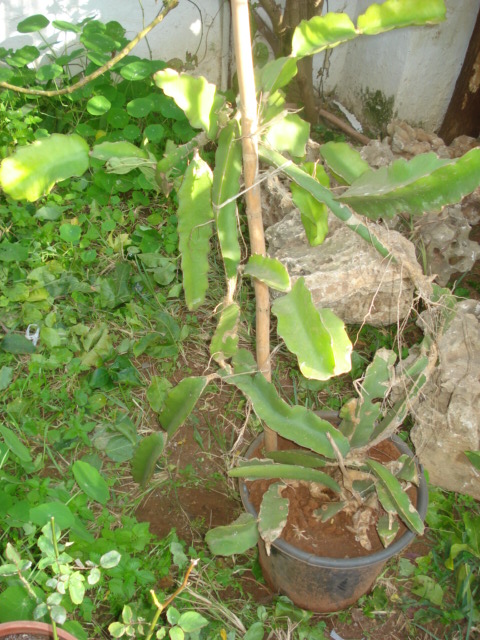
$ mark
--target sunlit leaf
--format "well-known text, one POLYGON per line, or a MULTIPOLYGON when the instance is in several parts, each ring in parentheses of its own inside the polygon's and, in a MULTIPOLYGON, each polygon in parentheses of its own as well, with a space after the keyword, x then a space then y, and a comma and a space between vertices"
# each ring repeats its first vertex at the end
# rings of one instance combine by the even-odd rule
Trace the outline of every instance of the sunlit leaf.
POLYGON ((112 550, 107 552, 102 555, 99 562, 100 566, 104 569, 111 569, 117 566, 121 559, 121 554, 116 550, 112 550))
POLYGON ((346 332, 344 323, 328 309, 317 309, 313 303, 311 295, 304 282, 303 278, 298 278, 291 291, 284 296, 277 298, 272 305, 272 312, 277 318, 278 322, 277 331, 284 340, 289 350, 297 356, 300 369, 305 377, 321 380, 326 380, 332 377, 349 371, 351 367, 351 356, 352 346, 346 332))
MULTIPOLYGON (((304 227, 307 238, 311 246, 317 246, 323 242, 328 232, 328 209, 326 205, 320 202, 308 191, 294 182, 290 183, 292 198, 294 203, 300 211, 302 223, 304 227)), ((303 168, 323 186, 328 187, 330 183, 328 176, 322 166, 317 163, 304 163, 303 168)))
POLYGON ((288 113, 280 117, 274 118, 272 122, 268 124, 268 127, 264 139, 267 145, 280 152, 286 151, 293 156, 302 157, 305 155, 306 147, 310 133, 310 125, 297 114, 288 113))
POLYGON ((434 153, 421 154, 408 161, 403 159, 396 160, 391 166, 365 172, 337 199, 347 204, 360 213, 374 219, 381 217, 391 217, 400 212, 407 211, 411 214, 421 214, 427 211, 440 211, 444 205, 457 203, 466 195, 474 191, 480 183, 480 148, 474 148, 456 160, 439 159, 434 153))
POLYGON ((111 107, 111 103, 106 97, 102 96, 95 96, 88 100, 86 107, 88 113, 94 116, 98 116, 102 115, 108 111, 111 107))
POLYGON ((272 93, 272 94, 280 88, 288 84, 293 77, 297 74, 297 59, 290 57, 280 57, 269 62, 261 69, 260 76, 260 89, 264 92, 272 93))
POLYGON ((154 74, 155 84, 163 90, 165 94, 173 98, 178 106, 184 111, 190 123, 193 128, 202 128, 211 138, 215 137, 218 126, 214 108, 216 95, 216 87, 201 76, 196 77, 170 69, 163 69, 154 74))
POLYGON ((237 121, 233 121, 220 132, 215 159, 215 168, 213 173, 212 196, 216 221, 217 233, 227 278, 236 278, 238 266, 240 262, 241 253, 238 235, 237 210, 237 202, 234 198, 239 190, 239 185, 242 168, 242 152, 237 121))
POLYGON ((290 290, 290 278, 287 270, 283 264, 276 259, 270 258, 266 256, 256 255, 252 255, 249 259, 247 265, 245 266, 244 273, 256 278, 276 290, 284 292, 290 290))
POLYGON ((23 20, 17 24, 17 31, 20 33, 31 33, 39 31, 49 25, 50 21, 42 14, 35 14, 23 20))
POLYGON ((311 55, 321 52, 328 47, 332 47, 356 37, 357 35, 354 25, 347 14, 330 12, 323 16, 316 16, 307 21, 302 21, 295 29, 292 40, 292 55, 297 57, 311 55))
POLYGON ((349 144, 342 142, 329 142, 320 146, 320 152, 326 163, 338 182, 349 185, 370 169, 368 163, 363 159, 358 151, 352 148, 349 144))
POLYGON ((210 352, 212 357, 221 364, 227 359, 232 357, 236 353, 239 339, 237 329, 240 313, 240 309, 237 303, 232 303, 222 310, 221 315, 210 345, 210 352))
POLYGON ((209 267, 208 263, 209 243, 212 232, 213 211, 211 199, 212 173, 208 165, 197 155, 188 166, 178 193, 179 207, 177 212, 178 222, 179 246, 183 276, 183 284, 187 306, 191 310, 197 309, 204 301, 208 285, 207 272, 209 267))
POLYGON ((68 591, 71 599, 74 604, 78 605, 82 603, 84 598, 85 592, 85 578, 79 571, 75 571, 70 574, 68 581, 68 591))
POLYGON ((358 31, 364 34, 371 35, 385 32, 396 28, 416 25, 435 24, 444 20, 446 16, 446 9, 444 0, 423 0, 420 2, 417 0, 387 0, 381 4, 373 4, 368 7, 365 13, 359 16, 357 22, 358 31))
POLYGON ((48 193, 56 182, 75 176, 81 176, 89 167, 88 145, 81 137, 75 134, 70 135, 54 134, 30 145, 18 148, 13 155, 3 159, 0 169, 0 183, 5 192, 15 199, 33 201, 48 193))

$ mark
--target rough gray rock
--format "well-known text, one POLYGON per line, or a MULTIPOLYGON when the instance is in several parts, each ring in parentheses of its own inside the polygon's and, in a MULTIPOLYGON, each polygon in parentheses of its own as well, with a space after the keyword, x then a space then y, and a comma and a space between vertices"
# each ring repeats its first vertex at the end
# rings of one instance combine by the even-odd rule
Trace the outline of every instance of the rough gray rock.
POLYGON ((377 326, 392 324, 405 318, 411 309, 414 292, 414 286, 408 275, 405 263, 417 266, 414 245, 397 232, 389 230, 377 224, 371 224, 372 231, 395 252, 399 259, 397 263, 384 258, 368 243, 330 215, 330 232, 322 245, 312 248, 307 241, 298 211, 294 210, 278 223, 266 230, 269 255, 280 260, 286 266, 293 282, 302 275, 317 307, 330 308, 347 323, 354 324, 365 322, 377 326))
POLYGON ((480 256, 480 244, 468 238, 472 229, 463 210, 463 206, 458 204, 446 207, 439 213, 427 213, 422 216, 415 225, 415 236, 417 245, 424 247, 427 263, 428 273, 437 275, 436 280, 442 286, 447 284, 454 273, 464 273, 471 270, 475 262, 480 256), (421 239, 421 245, 416 240, 421 239))
MULTIPOLYGON (((480 500, 480 472, 473 467, 465 455, 466 450, 480 450, 480 302, 468 299, 458 304, 458 313, 438 342, 439 364, 432 377, 422 392, 422 399, 415 412, 415 426, 412 430, 411 437, 421 462, 427 470, 432 483, 446 489, 468 494, 480 500)), ((432 323, 432 315, 424 316, 425 322, 432 323)))

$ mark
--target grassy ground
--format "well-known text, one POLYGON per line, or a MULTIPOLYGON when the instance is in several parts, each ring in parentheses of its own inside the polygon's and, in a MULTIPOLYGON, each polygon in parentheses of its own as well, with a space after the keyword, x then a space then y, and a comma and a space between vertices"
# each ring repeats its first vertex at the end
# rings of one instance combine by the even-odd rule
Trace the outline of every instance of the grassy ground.
MULTIPOLYGON (((301 638, 324 640, 334 631, 345 639, 473 638, 479 618, 475 602, 479 587, 478 504, 467 498, 432 489, 426 537, 388 565, 371 593, 346 612, 317 617, 270 593, 263 584, 255 553, 229 560, 210 557, 203 539, 210 526, 229 522, 240 510, 238 494, 225 472, 261 427, 240 396, 211 384, 194 416, 169 444, 155 467, 153 478, 144 488, 132 480, 132 460, 140 440, 159 431, 158 415, 166 390, 188 374, 210 371, 208 346, 213 326, 213 305, 191 314, 183 304, 177 247, 175 191, 168 198, 158 195, 140 172, 113 176, 97 165, 84 177, 62 183, 50 196, 32 205, 1 198, 0 212, 0 535, 3 564, 0 568, 0 621, 33 617, 56 619, 80 639, 110 637, 108 626, 115 637, 146 637, 156 606, 150 590, 164 604, 186 577, 192 560, 198 561, 181 592, 158 621, 156 637, 226 639, 301 638), (62 536, 53 535, 50 520, 52 515, 62 536)), ((40 131, 76 130, 89 137, 140 139, 149 126, 162 126, 148 131, 160 150, 167 135, 184 142, 192 132, 170 103, 161 104, 156 114, 145 114, 144 103, 103 116, 88 108, 89 93, 61 102, 26 101, 5 92, 2 98, 2 154, 8 154, 14 143, 32 142, 40 131)), ((297 374, 282 349, 278 350, 274 378, 284 384, 287 398, 299 398, 313 408, 339 408, 353 376, 329 384, 309 382, 297 374)), ((396 343, 389 329, 351 329, 358 346, 353 375, 360 375, 375 349, 396 343)), ((103 81, 94 90, 120 105, 150 96, 149 74, 142 83, 103 81)), ((253 310, 251 298, 242 301, 244 341, 251 337, 253 310)), ((216 266, 212 264, 211 288, 217 287, 216 266)))

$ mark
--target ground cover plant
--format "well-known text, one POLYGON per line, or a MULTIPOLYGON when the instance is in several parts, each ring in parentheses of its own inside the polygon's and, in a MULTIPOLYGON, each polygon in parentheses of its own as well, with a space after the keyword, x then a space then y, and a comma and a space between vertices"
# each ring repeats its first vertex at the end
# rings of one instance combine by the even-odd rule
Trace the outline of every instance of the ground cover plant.
MULTIPOLYGON (((39 561, 35 540, 53 515, 60 529, 69 529, 73 555, 91 572, 105 554, 116 551, 122 556, 117 566, 107 567, 92 598, 90 590, 79 603, 78 578, 73 579, 67 598, 47 600, 47 615, 61 623, 65 614, 104 635, 107 621, 116 618, 114 633, 139 634, 138 619, 152 617, 153 609, 148 590, 169 574, 172 564, 179 568, 173 575, 181 581, 192 555, 209 565, 207 578, 216 582, 215 589, 234 583, 235 567, 215 565, 204 548, 187 550, 173 535, 158 541, 131 516, 134 506, 118 481, 118 474, 125 476, 142 432, 149 433, 152 416, 145 408, 145 398, 153 411, 161 413, 167 391, 188 365, 192 342, 208 341, 201 336, 202 310, 192 313, 183 303, 177 252, 177 194, 159 195, 153 187, 148 167, 126 174, 107 174, 100 156, 83 178, 67 180, 39 203, 23 205, 7 197, 2 211, 1 270, 4 295, 1 300, 4 337, 1 344, 0 380, 2 388, 2 466, 4 535, 16 544, 20 559, 9 550, 3 576, 2 609, 9 615, 20 602, 29 616, 36 605, 19 577, 17 563, 23 562, 23 553, 39 561), (39 329, 37 346, 24 335, 34 336, 39 329), (97 610, 104 608, 100 623, 97 610)), ((270 626, 280 635, 297 622, 296 637, 324 637, 326 623, 302 613, 280 599, 272 608, 250 606, 244 622, 235 620, 220 597, 216 616, 209 615, 208 625, 198 618, 188 629, 181 614, 173 609, 164 627, 170 636, 233 637, 248 630, 249 638, 261 637, 270 626)), ((467 604, 459 601, 459 613, 468 612, 473 625, 473 604, 468 609, 468 588, 475 590, 475 547, 465 523, 458 526, 450 544, 461 539, 467 556, 454 556, 467 604), (473 569, 461 569, 461 560, 473 569)), ((90 137, 107 143, 128 139, 120 129, 88 112, 89 95, 78 101, 90 137)), ((156 434, 137 460, 138 479, 143 482, 152 474, 164 443, 156 434)), ((193 136, 194 130, 170 97, 161 100, 175 113, 162 124, 171 139, 178 121, 193 136)), ((188 590, 181 607, 199 609, 208 605, 188 590)), ((439 607, 438 589, 418 589, 426 580, 417 579, 417 597, 434 598, 439 607)), ((53 579, 47 565, 33 574, 40 587, 53 579)), ((144 81, 148 105, 154 101, 149 69, 144 81)), ((149 139, 144 118, 136 113, 134 125, 149 139)), ((158 154, 164 152, 166 135, 148 147, 158 154)), ((157 590, 157 600, 167 602, 168 582, 164 594, 157 590)), ((80 626, 71 621, 69 628, 82 638, 80 626)), ((366 602, 365 610, 375 611, 376 602, 366 602)), ((177 144, 184 143, 187 136, 172 137, 177 144)), ((127 80, 124 91, 134 91, 127 80)))

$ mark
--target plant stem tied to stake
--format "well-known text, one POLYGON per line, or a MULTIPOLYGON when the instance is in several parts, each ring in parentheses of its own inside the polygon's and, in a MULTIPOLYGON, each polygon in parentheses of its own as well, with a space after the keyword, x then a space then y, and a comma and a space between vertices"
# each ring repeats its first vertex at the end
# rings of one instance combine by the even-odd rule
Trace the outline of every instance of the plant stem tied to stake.
MULTIPOLYGON (((266 251, 263 225, 260 187, 257 183, 258 166, 257 115, 257 107, 250 32, 249 9, 247 0, 231 0, 236 63, 242 115, 242 138, 246 207, 252 255, 265 255, 266 251)), ((269 335, 270 329, 270 303, 268 286, 256 279, 254 283, 256 303, 256 355, 258 368, 269 381, 271 378, 270 347, 269 335)), ((276 450, 276 433, 265 427, 265 447, 267 451, 276 450)))

